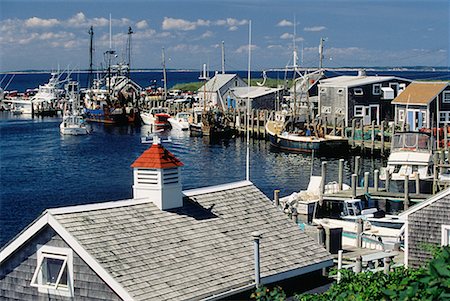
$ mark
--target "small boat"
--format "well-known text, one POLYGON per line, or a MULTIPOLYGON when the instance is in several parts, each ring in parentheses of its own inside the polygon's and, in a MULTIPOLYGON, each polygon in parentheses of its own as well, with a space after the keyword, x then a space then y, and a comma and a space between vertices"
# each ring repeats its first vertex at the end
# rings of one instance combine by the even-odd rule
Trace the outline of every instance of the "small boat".
POLYGON ((175 129, 185 131, 189 130, 189 120, 191 117, 192 116, 188 113, 184 112, 178 112, 174 118, 172 117, 168 119, 169 122, 172 127, 172 129, 175 129))
POLYGON ((397 192, 404 192, 404 186, 405 176, 408 176, 412 190, 415 185, 413 185, 417 174, 419 177, 421 193, 430 192, 433 178, 433 140, 430 134, 422 132, 399 132, 394 134, 391 144, 391 150, 386 167, 380 170, 380 180, 385 180, 388 175, 390 178, 390 191, 397 192))
POLYGON ((203 135, 202 128, 203 123, 202 122, 202 108, 195 107, 193 111, 193 117, 189 125, 189 129, 191 137, 192 136, 201 136, 203 135))
POLYGON ((146 125, 150 125, 161 128, 162 127, 169 127, 170 123, 168 119, 171 117, 168 113, 168 109, 163 107, 155 107, 150 110, 151 111, 146 112, 144 111, 140 113, 140 115, 142 122, 146 125))
POLYGON ((89 124, 85 121, 83 117, 80 113, 80 103, 78 86, 78 82, 71 81, 65 86, 67 93, 67 102, 65 103, 65 107, 63 116, 63 120, 60 125, 60 133, 64 135, 85 135, 91 133, 91 128, 89 124))
POLYGON ((305 126, 305 122, 299 122, 289 113, 283 111, 275 113, 275 119, 267 121, 266 126, 266 130, 268 134, 271 145, 281 150, 297 152, 305 152, 310 153, 314 151, 319 152, 323 152, 332 150, 334 155, 337 152, 345 152, 348 148, 348 139, 344 137, 329 135, 324 135, 311 127, 305 126), (294 131, 288 131, 288 128, 294 128, 294 131), (298 124, 300 128, 296 128, 298 124))

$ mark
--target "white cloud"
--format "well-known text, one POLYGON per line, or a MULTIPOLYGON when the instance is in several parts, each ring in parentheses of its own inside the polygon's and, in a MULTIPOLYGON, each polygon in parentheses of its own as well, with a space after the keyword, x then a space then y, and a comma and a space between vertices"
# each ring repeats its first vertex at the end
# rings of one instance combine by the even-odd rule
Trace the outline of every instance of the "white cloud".
POLYGON ((238 27, 236 26, 232 26, 227 29, 230 31, 234 31, 238 30, 238 27))
POLYGON ((196 53, 205 52, 205 49, 198 45, 180 44, 173 46, 168 48, 169 51, 177 52, 192 53, 196 53))
POLYGON ((213 32, 211 31, 207 31, 201 35, 201 38, 204 39, 209 38, 213 36, 213 32))
POLYGON ((53 19, 42 19, 37 17, 33 17, 28 19, 24 23, 26 27, 51 27, 59 24, 60 23, 57 19, 51 18, 53 19))
POLYGON ((279 37, 282 39, 293 39, 294 37, 294 35, 290 33, 284 33, 279 37))
POLYGON ((324 30, 327 28, 324 26, 314 26, 312 27, 306 27, 305 26, 304 31, 315 32, 319 32, 324 30))
POLYGON ((177 19, 168 17, 164 17, 164 19, 162 25, 163 30, 179 30, 186 31, 195 30, 197 27, 202 26, 209 26, 211 22, 207 20, 199 19, 196 21, 190 21, 182 19, 177 19))
MULTIPOLYGON (((84 27, 87 28, 91 26, 96 27, 104 27, 109 26, 109 19, 103 17, 87 18, 83 12, 79 12, 73 16, 66 21, 62 21, 67 27, 80 28, 84 27)), ((111 18, 111 22, 113 26, 126 26, 131 24, 131 21, 127 18, 123 18, 117 19, 111 18)))
POLYGON ((269 45, 268 44, 267 49, 282 49, 285 48, 281 45, 269 45))
POLYGON ((137 21, 136 25, 135 25, 137 29, 144 29, 148 27, 148 24, 146 20, 142 20, 138 22, 137 21))
POLYGON ((285 19, 282 20, 276 25, 280 27, 292 26, 294 25, 293 22, 289 21, 285 19))
MULTIPOLYGON (((249 45, 243 45, 241 46, 234 51, 237 53, 247 53, 249 49, 249 45)), ((250 44, 251 51, 253 51, 257 49, 258 47, 256 45, 252 44, 251 46, 250 44)))

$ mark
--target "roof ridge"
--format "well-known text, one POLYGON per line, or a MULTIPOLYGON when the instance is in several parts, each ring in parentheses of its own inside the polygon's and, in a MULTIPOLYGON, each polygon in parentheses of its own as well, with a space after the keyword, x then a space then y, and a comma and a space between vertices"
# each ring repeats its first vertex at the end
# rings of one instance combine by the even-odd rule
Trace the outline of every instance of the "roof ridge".
POLYGON ((51 208, 44 211, 54 215, 83 212, 108 209, 123 207, 132 206, 141 204, 152 203, 152 201, 147 198, 143 198, 139 199, 129 199, 112 201, 87 204, 69 206, 56 208, 51 208))
POLYGON ((184 195, 189 197, 191 196, 209 193, 213 192, 217 192, 232 189, 239 188, 247 186, 254 186, 254 185, 251 181, 243 180, 244 181, 240 181, 222 184, 212 186, 208 186, 199 188, 191 189, 183 191, 184 195))

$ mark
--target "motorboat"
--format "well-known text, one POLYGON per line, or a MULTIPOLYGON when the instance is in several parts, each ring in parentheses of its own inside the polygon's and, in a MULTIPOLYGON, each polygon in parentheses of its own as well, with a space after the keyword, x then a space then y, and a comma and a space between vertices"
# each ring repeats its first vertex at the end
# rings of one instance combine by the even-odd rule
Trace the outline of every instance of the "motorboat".
POLYGON ((168 109, 163 107, 154 107, 148 111, 144 111, 140 112, 140 116, 142 121, 145 125, 150 125, 161 128, 162 127, 169 127, 170 123, 168 119, 170 118, 170 116, 168 112, 168 109))
POLYGON ((184 112, 178 112, 175 117, 172 117, 168 118, 168 120, 173 130, 174 129, 185 131, 189 130, 189 120, 191 117, 192 116, 188 113, 184 112))
POLYGON ((66 94, 68 98, 64 108, 63 119, 60 125, 60 133, 64 135, 85 135, 91 133, 91 127, 87 123, 83 117, 80 112, 79 105, 80 105, 78 89, 78 82, 70 81, 66 86, 66 94))
POLYGON ((433 178, 433 169, 434 165, 433 158, 433 139, 430 134, 422 132, 399 132, 394 134, 391 144, 391 150, 386 167, 380 170, 380 180, 385 181, 388 175, 390 179, 390 191, 394 191, 403 192, 405 177, 408 176, 410 181, 415 181, 418 174, 419 178, 421 192, 426 192, 430 191, 433 178))

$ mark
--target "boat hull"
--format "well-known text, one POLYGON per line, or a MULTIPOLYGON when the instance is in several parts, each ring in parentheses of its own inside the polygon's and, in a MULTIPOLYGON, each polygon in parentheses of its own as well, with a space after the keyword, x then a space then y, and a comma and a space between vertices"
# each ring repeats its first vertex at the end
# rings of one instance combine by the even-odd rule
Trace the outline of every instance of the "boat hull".
POLYGON ((272 146, 279 149, 292 152, 306 152, 304 153, 319 152, 324 153, 329 152, 334 155, 337 152, 344 152, 348 151, 348 143, 346 139, 315 139, 311 137, 301 137, 297 139, 290 139, 289 136, 280 136, 274 135, 269 133, 269 139, 272 146))
POLYGON ((126 124, 130 123, 129 118, 130 117, 132 117, 126 114, 122 113, 119 114, 115 113, 110 113, 100 109, 95 110, 85 109, 85 120, 91 122, 101 123, 108 124, 126 124))

